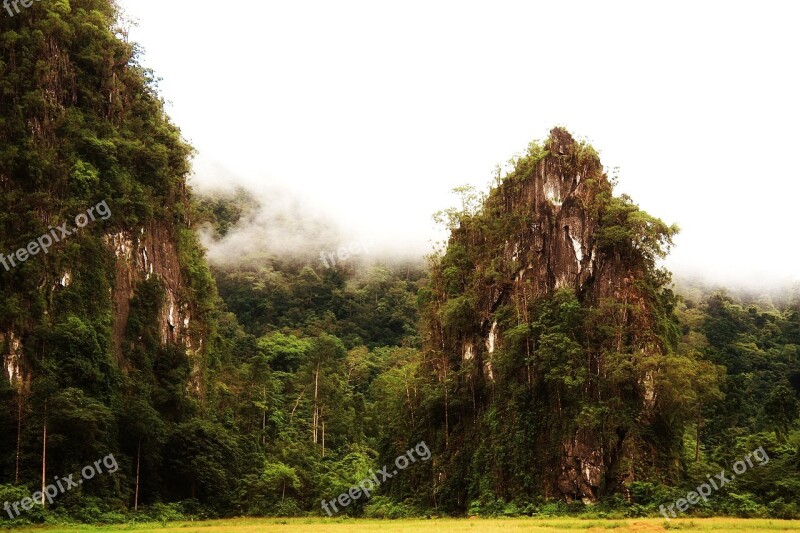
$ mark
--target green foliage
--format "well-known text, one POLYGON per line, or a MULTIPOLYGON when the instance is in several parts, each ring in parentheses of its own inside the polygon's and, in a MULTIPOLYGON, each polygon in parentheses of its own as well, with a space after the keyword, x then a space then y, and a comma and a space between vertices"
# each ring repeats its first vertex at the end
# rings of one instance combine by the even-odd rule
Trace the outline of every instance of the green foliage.
POLYGON ((242 452, 234 436, 230 434, 219 424, 196 419, 175 427, 167 442, 165 453, 166 478, 171 486, 171 490, 179 499, 196 498, 211 505, 214 510, 221 511, 228 508, 234 503, 233 497, 242 469, 242 452))
POLYGON ((295 513, 291 511, 286 499, 287 491, 290 496, 297 493, 301 487, 301 481, 297 474, 295 469, 281 463, 266 463, 260 475, 251 474, 242 479, 239 498, 240 504, 246 514, 257 516, 271 515, 276 516, 296 516, 299 512, 295 513), (275 498, 280 493, 280 499, 275 498))
POLYGON ((640 210, 627 195, 623 195, 619 197, 600 198, 602 203, 600 226, 596 235, 597 243, 600 249, 617 254, 626 259, 630 260, 636 257, 642 258, 648 268, 655 268, 655 260, 665 258, 673 244, 673 237, 679 232, 676 225, 668 226, 662 221, 640 210))
POLYGON ((208 224, 216 239, 224 238, 234 228, 239 224, 250 220, 260 206, 259 202, 246 190, 237 186, 231 193, 218 192, 204 195, 198 198, 197 205, 197 211, 199 219, 198 225, 208 224))
POLYGON ((459 197, 460 204, 460 208, 450 208, 436 212, 433 216, 434 222, 439 225, 450 231, 457 229, 464 222, 479 213, 486 199, 485 195, 477 190, 472 185, 463 185, 453 189, 452 192, 459 197))
POLYGON ((217 268, 214 272, 221 296, 249 334, 259 336, 278 330, 293 330, 312 336, 324 332, 339 336, 349 348, 363 344, 369 347, 412 345, 417 344, 416 322, 418 318, 416 295, 424 275, 418 265, 412 268, 376 266, 363 273, 337 268, 325 268, 318 259, 290 261, 268 256, 247 258, 239 265, 228 268, 217 268))
MULTIPOLYGON (((21 513, 20 516, 11 519, 5 511, 0 516, 0 525, 12 527, 44 522, 46 514, 44 509, 39 505, 34 505, 31 510, 21 513)), ((7 502, 11 503, 20 502, 26 498, 30 498, 31 492, 26 487, 10 485, 0 485, 0 506, 7 502)))
POLYGON ((365 507, 364 514, 365 518, 380 519, 390 519, 394 520, 419 516, 419 510, 412 506, 402 502, 397 502, 388 497, 380 496, 374 496, 365 507))
POLYGON ((429 443, 435 457, 405 470, 344 512, 352 517, 401 518, 436 512, 490 516, 538 515, 643 516, 682 496, 705 478, 762 445, 769 452, 770 463, 752 469, 693 513, 797 518, 800 495, 800 311, 743 305, 723 295, 712 295, 691 309, 668 289, 670 276, 655 265, 670 249, 677 229, 641 211, 628 197, 613 197, 594 150, 583 143, 571 154, 555 153, 552 141, 532 143, 487 197, 470 187, 457 188, 462 204, 436 215, 453 233, 443 255, 431 257, 430 279, 419 265, 327 266, 315 258, 256 255, 230 267, 209 269, 195 230, 206 223, 218 239, 251 220, 261 205, 242 190, 192 200, 185 184, 192 150, 165 116, 154 75, 138 63, 138 48, 116 36, 118 8, 109 0, 36 2, 24 16, 0 18, 0 252, 14 250, 100 201, 107 201, 114 215, 10 271, 0 270, 0 327, 3 355, 14 350, 8 331, 22 341, 21 362, 26 382, 0 380, 0 477, 20 484, 0 486, 0 502, 24 499, 41 483, 43 436, 47 433, 46 475, 64 475, 113 452, 121 468, 67 494, 47 509, 36 507, 8 525, 75 520, 88 522, 163 521, 237 514, 287 516, 321 513, 318 502, 335 498, 421 441, 429 443), (586 214, 600 221, 593 238, 602 254, 620 259, 636 275, 635 300, 591 297, 567 288, 529 299, 526 287, 510 299, 509 279, 527 265, 506 248, 506 241, 536 222, 527 208, 505 209, 547 157, 560 164, 599 169, 581 184, 590 191, 586 214), (548 500, 566 443, 587 434, 605 452, 612 469, 597 506, 548 500), (171 279, 134 272, 138 259, 114 256, 107 243, 121 233, 137 240, 145 232, 178 252, 171 279), (165 340, 169 292, 191 311, 190 339, 203 339, 203 346, 165 340), (625 437, 643 453, 637 465, 615 459, 625 437), (617 481, 633 475, 626 500, 617 481), (478 341, 493 331, 491 354, 478 341), (642 329, 649 334, 646 345, 633 341, 642 329), (131 510, 138 491, 139 513, 131 510))
MULTIPOLYGON (((654 512, 671 490, 668 484, 679 484, 688 474, 686 466, 706 449, 706 425, 724 396, 731 369, 707 354, 701 333, 688 334, 678 321, 680 301, 669 288, 670 275, 655 264, 667 254, 678 230, 643 212, 628 197, 613 197, 604 176, 583 174, 583 169, 600 168, 596 152, 582 144, 570 153, 554 152, 551 140, 514 161, 514 171, 498 184, 480 209, 450 210, 451 237, 445 252, 431 259, 431 283, 420 294, 426 343, 413 389, 422 400, 419 424, 392 427, 436 444, 438 482, 431 484, 438 508, 445 512, 490 515, 516 514, 533 505, 544 515, 553 503, 534 504, 542 496, 563 491, 558 471, 567 443, 603 449, 609 473, 599 488, 602 504, 595 512, 640 517, 654 512), (531 299, 523 282, 510 283, 527 262, 533 265, 539 258, 512 260, 521 250, 510 247, 532 222, 527 204, 511 210, 520 197, 530 199, 535 193, 529 186, 544 158, 548 164, 562 168, 577 165, 581 170, 588 215, 599 222, 591 237, 600 255, 634 279, 626 297, 623 282, 613 297, 596 297, 590 282, 579 293, 565 288, 531 299), (625 502, 619 480, 629 476, 635 480, 638 502, 625 502), (622 446, 637 456, 634 461, 617 454, 622 446)), ((784 434, 797 424, 795 393, 787 387, 765 389, 765 418, 784 434)), ((430 488, 396 485, 389 491, 397 499, 430 497, 430 488)), ((762 364, 765 349, 729 334, 737 350, 758 353, 762 364)), ((398 417, 408 417, 408 410, 396 402, 398 417)), ((401 395, 405 383, 394 381, 394 390, 401 395)), ((694 327, 701 327, 703 319, 693 318, 694 327)), ((557 514, 575 511, 566 508, 552 511, 557 514)), ((775 327, 776 335, 792 328, 775 327)), ((544 215, 541 225, 554 223, 544 215)))
POLYGON ((441 319, 444 329, 454 332, 469 331, 475 327, 477 317, 474 312, 476 301, 469 296, 466 295, 448 300, 444 305, 441 312, 442 317, 441 319))

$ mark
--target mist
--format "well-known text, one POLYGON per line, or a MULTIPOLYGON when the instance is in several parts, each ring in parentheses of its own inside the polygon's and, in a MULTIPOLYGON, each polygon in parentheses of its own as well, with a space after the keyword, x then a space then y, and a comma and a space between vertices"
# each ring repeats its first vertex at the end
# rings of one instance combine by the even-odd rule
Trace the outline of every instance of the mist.
POLYGON ((238 253, 258 248, 319 253, 320 241, 372 239, 377 255, 421 257, 442 237, 432 226, 430 214, 454 204, 449 191, 466 183, 485 190, 495 168, 558 125, 592 142, 607 170, 619 169, 618 193, 627 193, 647 212, 682 228, 666 266, 678 275, 697 276, 728 285, 763 287, 800 280, 796 203, 800 193, 800 177, 794 160, 798 141, 800 80, 791 69, 800 40, 786 7, 771 2, 758 9, 731 3, 672 3, 670 10, 631 4, 509 2, 491 6, 448 2, 391 4, 351 1, 333 4, 250 2, 224 8, 206 0, 120 0, 131 18, 139 20, 130 35, 145 51, 142 61, 164 79, 160 85, 171 117, 198 151, 194 182, 199 190, 234 180, 273 203, 253 227, 210 248, 213 261, 231 261, 238 253), (562 25, 543 22, 570 20, 568 34, 562 25))
MULTIPOLYGON (((368 226, 346 223, 352 219, 292 188, 264 180, 258 186, 220 166, 201 164, 191 182, 198 197, 233 196, 238 186, 248 192, 260 205, 251 213, 246 213, 225 237, 216 236, 210 227, 200 227, 199 233, 211 264, 218 267, 231 267, 267 256, 308 262, 317 266, 327 267, 331 262, 359 267, 381 264, 395 265, 402 264, 422 265, 426 255, 433 253, 447 238, 446 230, 433 224, 432 215, 426 218, 428 229, 415 235, 403 234, 401 239, 392 239, 393 231, 404 231, 402 223, 394 228, 386 228, 382 220, 368 226), (353 247, 359 251, 342 261, 336 257, 339 250, 353 247)), ((678 246, 660 265, 672 271, 674 284, 678 293, 697 303, 700 296, 716 292, 726 292, 745 302, 759 304, 765 307, 780 306, 800 299, 800 281, 792 274, 766 275, 738 270, 742 265, 721 263, 721 267, 681 261, 688 254, 676 254, 682 239, 678 236, 678 246)), ((456 197, 451 197, 441 208, 457 206, 456 197)))
MULTIPOLYGON (((367 226, 348 224, 339 214, 288 186, 264 182, 260 185, 254 185, 219 166, 215 166, 189 180, 195 194, 199 198, 225 197, 230 199, 239 187, 247 192, 258 204, 252 211, 244 213, 241 219, 223 236, 216 235, 211 226, 203 225, 198 230, 202 244, 206 249, 209 262, 214 266, 229 267, 265 256, 294 260, 317 262, 324 266, 333 262, 364 265, 381 264, 422 264, 424 256, 433 252, 433 238, 427 244, 421 240, 413 245, 409 239, 396 240, 388 237, 378 224, 367 226), (343 260, 338 259, 339 251, 346 249, 359 249, 343 260)), ((431 236, 438 236, 439 242, 446 237, 443 231, 434 231, 432 217, 428 224, 432 228, 431 236)))

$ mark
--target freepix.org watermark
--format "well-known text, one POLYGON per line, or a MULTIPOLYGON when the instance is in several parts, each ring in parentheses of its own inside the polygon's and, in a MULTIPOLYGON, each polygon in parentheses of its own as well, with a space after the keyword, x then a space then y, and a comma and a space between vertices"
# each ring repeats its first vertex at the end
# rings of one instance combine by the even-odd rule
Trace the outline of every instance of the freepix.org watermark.
POLYGON ((334 251, 328 252, 320 252, 320 258, 322 263, 325 268, 332 268, 337 266, 337 259, 341 262, 347 261, 350 257, 365 254, 369 254, 368 244, 372 244, 371 240, 366 243, 362 240, 360 240, 349 244, 348 246, 343 246, 334 251))
POLYGON ((44 506, 45 497, 51 505, 54 501, 55 497, 83 484, 84 480, 92 480, 96 475, 104 473, 102 466, 105 466, 107 473, 115 473, 119 468, 116 460, 112 453, 100 460, 95 461, 93 465, 88 465, 81 469, 80 474, 81 478, 76 481, 73 478, 76 474, 71 474, 65 477, 54 476, 55 484, 51 484, 45 487, 44 492, 39 491, 35 492, 29 497, 24 498, 19 501, 11 503, 7 501, 4 504, 3 508, 11 519, 19 517, 22 511, 29 511, 36 505, 40 505, 44 506))
POLYGON ((56 227, 49 227, 49 231, 27 245, 8 255, 0 254, 0 264, 8 271, 43 251, 46 255, 49 251, 50 247, 83 228, 91 222, 96 220, 98 215, 103 220, 108 220, 111 216, 111 211, 105 200, 90 208, 85 213, 81 213, 75 217, 74 221, 77 228, 68 228, 66 222, 56 227))
POLYGON ((423 461, 429 460, 432 454, 425 442, 423 441, 407 451, 404 455, 399 456, 395 461, 396 468, 391 473, 387 472, 390 467, 385 466, 377 472, 372 472, 371 476, 363 480, 356 486, 351 487, 346 493, 342 493, 336 498, 328 502, 322 500, 322 509, 327 513, 330 518, 333 514, 329 508, 329 506, 333 508, 333 512, 341 512, 337 507, 336 502, 340 505, 342 509, 348 506, 354 501, 360 499, 363 494, 367 499, 371 497, 371 492, 383 482, 391 478, 418 460, 414 453, 423 461), (377 479, 380 474, 381 480, 377 479))
POLYGON ((35 1, 37 2, 42 0, 3 0, 3 6, 10 16, 12 17, 16 14, 20 14, 20 5, 25 8, 31 7, 35 1), (14 11, 11 10, 13 6, 14 11))
POLYGON ((666 506, 662 504, 659 508, 662 515, 669 521, 667 509, 673 518, 677 517, 674 509, 676 506, 679 512, 686 512, 690 506, 697 504, 701 500, 706 501, 711 494, 735 479, 735 475, 742 474, 754 466, 752 458, 755 458, 758 466, 766 465, 770 460, 763 446, 753 452, 751 452, 742 460, 737 461, 733 466, 734 474, 727 475, 724 469, 713 476, 707 475, 708 482, 700 484, 694 491, 690 491, 685 498, 680 498, 674 503, 666 506))

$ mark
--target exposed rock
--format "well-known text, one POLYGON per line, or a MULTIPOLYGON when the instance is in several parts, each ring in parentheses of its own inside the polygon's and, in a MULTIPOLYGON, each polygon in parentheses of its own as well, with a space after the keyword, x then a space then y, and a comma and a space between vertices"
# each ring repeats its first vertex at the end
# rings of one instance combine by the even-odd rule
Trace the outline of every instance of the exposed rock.
POLYGON ((7 347, 2 355, 3 369, 3 378, 7 380, 12 386, 21 387, 24 381, 21 371, 22 345, 20 339, 12 332, 0 333, 0 346, 7 347))
MULTIPOLYGON (((159 326, 162 344, 183 344, 191 357, 202 347, 202 339, 190 328, 192 313, 192 305, 186 298, 186 284, 182 277, 177 248, 173 236, 166 225, 155 222, 136 231, 105 235, 105 241, 117 258, 115 286, 113 296, 114 308, 114 345, 117 358, 122 360, 122 342, 130 311, 130 302, 137 284, 154 276, 163 282, 165 293, 165 301, 159 316, 159 326)), ((196 391, 200 391, 199 374, 199 361, 195 360, 191 388, 196 391)))
MULTIPOLYGON (((493 220, 519 220, 519 224, 509 226, 501 236, 479 224, 454 230, 451 240, 484 255, 473 267, 479 276, 491 271, 485 286, 477 291, 477 329, 443 335, 439 343, 446 351, 462 354, 462 365, 475 365, 471 380, 482 380, 490 388, 496 385, 497 376, 495 356, 505 341, 495 313, 500 307, 511 307, 524 323, 530 304, 563 288, 572 289, 584 307, 592 307, 609 300, 620 302, 618 322, 626 327, 624 343, 627 348, 647 356, 661 353, 660 345, 652 330, 652 318, 637 282, 644 277, 644 267, 600 249, 596 239, 600 218, 597 211, 599 195, 610 196, 611 187, 596 153, 590 148, 575 141, 568 132, 558 128, 553 130, 543 153, 533 168, 505 180, 492 194, 484 208, 483 216, 493 220)), ((568 500, 598 501, 602 486, 619 486, 623 479, 632 480, 631 472, 616 473, 620 479, 607 479, 611 469, 622 462, 623 455, 636 448, 624 442, 624 431, 618 432, 623 441, 615 446, 605 446, 603 437, 592 431, 583 429, 562 436, 560 464, 543 473, 543 493, 568 500)), ((653 375, 643 376, 640 386, 645 391, 640 401, 644 410, 653 405, 653 375)), ((605 435, 606 442, 618 438, 610 428, 605 435)), ((600 374, 601 361, 591 362, 600 374)))

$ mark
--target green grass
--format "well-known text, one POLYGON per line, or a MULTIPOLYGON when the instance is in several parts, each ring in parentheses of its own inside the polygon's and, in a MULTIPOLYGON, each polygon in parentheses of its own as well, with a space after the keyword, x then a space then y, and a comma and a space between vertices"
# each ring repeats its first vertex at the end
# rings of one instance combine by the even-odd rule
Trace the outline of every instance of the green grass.
POLYGON ((800 533, 800 521, 790 521, 767 519, 738 519, 722 518, 700 519, 679 519, 668 522, 662 519, 629 519, 613 520, 565 518, 535 519, 454 519, 400 520, 394 521, 335 519, 328 520, 314 519, 242 519, 196 522, 177 522, 163 526, 159 524, 144 524, 109 526, 57 526, 17 529, 12 531, 24 532, 72 533, 125 531, 148 532, 216 533, 328 533, 351 532, 363 533, 382 532, 405 533, 466 533, 535 532, 540 533, 562 531, 584 531, 592 533, 604 533, 609 531, 647 533, 672 530, 711 531, 718 533, 734 532, 740 533, 748 532, 793 531, 800 533))

